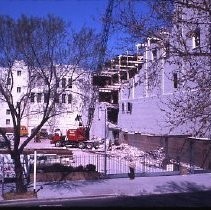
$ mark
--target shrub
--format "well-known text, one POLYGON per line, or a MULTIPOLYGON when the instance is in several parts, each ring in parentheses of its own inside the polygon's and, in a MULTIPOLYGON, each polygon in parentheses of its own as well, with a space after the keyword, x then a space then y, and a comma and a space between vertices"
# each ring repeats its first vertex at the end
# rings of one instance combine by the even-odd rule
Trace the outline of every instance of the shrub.
POLYGON ((50 165, 44 168, 44 171, 47 172, 55 172, 68 171, 68 167, 60 164, 61 163, 57 163, 50 165))
MULTIPOLYGON (((59 163, 55 163, 51 165, 43 165, 45 164, 39 165, 38 164, 37 168, 38 173, 39 171, 46 172, 74 172, 72 171, 76 172, 91 171, 96 171, 96 166, 92 164, 87 164, 86 167, 84 167, 81 165, 80 165, 76 167, 70 166, 66 166, 59 163)), ((31 163, 29 169, 30 173, 34 172, 33 171, 33 166, 31 163)))
POLYGON ((88 171, 96 171, 96 166, 92 164, 87 164, 85 169, 88 171))
POLYGON ((74 168, 76 169, 73 171, 79 172, 83 172, 84 171, 84 167, 81 165, 78 166, 74 168))

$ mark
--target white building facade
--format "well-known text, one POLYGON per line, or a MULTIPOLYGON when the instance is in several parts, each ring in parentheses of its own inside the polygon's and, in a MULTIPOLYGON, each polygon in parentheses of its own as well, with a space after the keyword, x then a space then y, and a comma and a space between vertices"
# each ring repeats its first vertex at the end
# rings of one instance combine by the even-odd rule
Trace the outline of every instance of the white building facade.
MULTIPOLYGON (((76 128, 79 126, 79 122, 76 116, 80 117, 83 124, 86 125, 88 114, 88 107, 89 99, 91 92, 90 77, 90 73, 78 68, 73 70, 71 66, 67 67, 66 66, 65 75, 59 76, 60 80, 58 82, 58 91, 62 94, 59 94, 58 99, 58 109, 62 109, 61 113, 52 117, 44 124, 42 128, 46 129, 49 133, 51 133, 55 130, 53 129, 60 128, 64 134, 68 128, 76 128)), ((30 97, 28 97, 28 101, 26 105, 25 112, 21 120, 21 124, 27 127, 30 135, 32 129, 36 127, 40 122, 42 116, 41 112, 42 108, 46 105, 47 100, 46 99, 47 96, 45 91, 46 87, 45 85, 38 82, 33 88, 30 93, 30 97)), ((12 68, 13 82, 13 86, 11 92, 14 106, 26 93, 28 88, 31 81, 27 67, 22 61, 16 61, 12 68)), ((0 127, 13 127, 13 125, 9 107, 2 99, 0 103, 1 112, 0 127)), ((1 80, 4 76, 4 70, 8 71, 2 67, 0 73, 1 71, 1 80)), ((64 66, 58 66, 55 68, 64 68, 64 66)), ((64 73, 62 70, 57 72, 64 73)))
MULTIPOLYGON (((121 129, 121 138, 124 139, 126 135, 130 135, 134 138, 135 134, 160 136, 171 135, 193 135, 195 130, 199 125, 193 121, 186 121, 183 125, 174 127, 170 123, 171 119, 167 113, 174 113, 174 110, 169 109, 168 102, 176 97, 179 98, 181 93, 187 91, 187 88, 181 89, 181 88, 189 86, 190 92, 194 90, 194 81, 191 89, 191 84, 179 84, 180 75, 184 76, 186 72, 191 66, 187 61, 187 57, 177 54, 177 63, 172 55, 168 56, 168 49, 162 47, 162 41, 153 37, 148 39, 146 43, 140 44, 137 45, 137 49, 143 48, 144 64, 138 74, 127 82, 121 85, 119 106, 118 125, 121 129)), ((180 12, 180 17, 184 21, 180 23, 176 20, 171 32, 167 33, 162 32, 162 36, 167 36, 171 47, 172 46, 177 46, 177 48, 184 52, 184 46, 189 54, 190 55, 201 50, 210 54, 210 48, 203 46, 209 46, 210 40, 210 26, 209 13, 205 11, 197 12, 188 7, 181 6, 175 9, 180 12), (186 43, 182 46, 176 37, 179 34, 181 34, 181 39, 186 43), (195 21, 192 25, 186 23, 191 19, 195 21)), ((207 69, 207 73, 210 74, 210 62, 204 62, 208 65, 202 67, 207 69)), ((199 56, 199 62, 206 58, 199 56)))

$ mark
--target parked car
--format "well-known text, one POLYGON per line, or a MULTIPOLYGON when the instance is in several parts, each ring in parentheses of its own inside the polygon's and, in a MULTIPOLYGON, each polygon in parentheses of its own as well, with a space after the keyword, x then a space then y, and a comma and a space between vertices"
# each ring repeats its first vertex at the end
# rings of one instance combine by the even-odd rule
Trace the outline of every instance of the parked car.
MULTIPOLYGON (((42 138, 40 139, 44 138, 48 138, 48 133, 47 129, 43 128, 41 128, 37 135, 38 137, 39 135, 39 138, 42 138)), ((34 128, 30 131, 32 132, 36 129, 34 128)))
MULTIPOLYGON (((0 148, 6 148, 8 146, 7 143, 2 135, 0 133, 0 148)), ((6 133, 6 135, 8 139, 9 141, 10 139, 11 145, 12 146, 14 146, 14 134, 12 133, 6 133)))
POLYGON ((7 144, 5 140, 1 134, 0 137, 0 148, 4 148, 8 145, 7 144))

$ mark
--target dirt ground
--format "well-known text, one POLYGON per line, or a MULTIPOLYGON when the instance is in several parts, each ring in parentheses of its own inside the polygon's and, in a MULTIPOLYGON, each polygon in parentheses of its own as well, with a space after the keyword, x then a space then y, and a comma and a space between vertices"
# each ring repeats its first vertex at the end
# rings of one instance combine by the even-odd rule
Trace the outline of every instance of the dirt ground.
POLYGON ((18 199, 33 198, 37 198, 37 193, 32 191, 27 191, 26 193, 22 193, 18 194, 14 192, 8 192, 3 194, 4 201, 5 200, 11 200, 18 199))

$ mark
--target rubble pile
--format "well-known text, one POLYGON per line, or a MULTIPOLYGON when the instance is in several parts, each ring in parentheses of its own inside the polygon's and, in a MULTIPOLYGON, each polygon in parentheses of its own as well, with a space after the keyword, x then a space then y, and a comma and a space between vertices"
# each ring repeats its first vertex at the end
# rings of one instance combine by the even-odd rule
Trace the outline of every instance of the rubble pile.
POLYGON ((107 150, 107 154, 110 156, 115 157, 119 157, 128 161, 132 159, 134 161, 146 162, 144 163, 151 166, 153 166, 160 167, 162 163, 165 158, 165 154, 163 146, 151 151, 145 152, 141 150, 136 147, 126 144, 122 143, 121 145, 117 146, 113 145, 111 150, 107 150))
POLYGON ((132 159, 136 159, 144 156, 145 154, 146 153, 142 151, 136 147, 132 146, 131 146, 127 144, 122 143, 121 145, 117 146, 113 145, 112 148, 112 150, 108 150, 108 154, 111 156, 119 157, 123 158, 127 160, 132 159))

